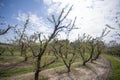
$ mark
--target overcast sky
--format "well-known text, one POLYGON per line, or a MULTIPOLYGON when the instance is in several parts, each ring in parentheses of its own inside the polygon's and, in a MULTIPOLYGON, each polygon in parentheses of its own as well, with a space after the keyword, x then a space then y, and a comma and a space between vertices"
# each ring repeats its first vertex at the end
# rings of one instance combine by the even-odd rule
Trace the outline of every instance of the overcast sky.
MULTIPOLYGON (((32 26, 29 26, 28 30, 26 31, 30 34, 32 34, 36 31, 37 31, 49 34, 52 30, 53 28, 51 24, 50 25, 47 19, 49 16, 50 18, 52 14, 59 15, 62 8, 65 8, 67 11, 69 7, 70 8, 71 5, 73 5, 73 9, 72 10, 68 16, 67 19, 72 20, 75 18, 73 17, 77 17, 77 19, 75 25, 75 26, 79 28, 78 30, 73 30, 71 33, 70 40, 72 41, 76 39, 77 39, 79 33, 81 35, 84 33, 92 35, 93 37, 100 36, 100 35, 102 31, 106 26, 104 25, 108 24, 112 27, 117 28, 118 26, 115 22, 115 18, 116 16, 120 17, 120 0, 0 0, 0 16, 2 16, 5 18, 1 18, 0 21, 1 22, 5 22, 12 25, 16 25, 17 24, 22 25, 28 16, 29 15, 30 20, 30 24, 32 24, 32 26)), ((8 38, 8 39, 12 38, 13 34, 10 30, 8 33, 2 36, 0 36, 0 41, 2 42, 6 42, 6 40, 4 39, 8 38)), ((105 41, 109 41, 114 39, 115 38, 110 36, 113 36, 115 34, 116 30, 111 30, 111 31, 104 39, 105 41)), ((66 37, 65 33, 60 33, 60 34, 59 38, 63 39, 67 38, 66 37)), ((0 27, 0 28, 4 28, 5 26, 0 27)), ((109 28, 108 30, 110 30, 109 28)))

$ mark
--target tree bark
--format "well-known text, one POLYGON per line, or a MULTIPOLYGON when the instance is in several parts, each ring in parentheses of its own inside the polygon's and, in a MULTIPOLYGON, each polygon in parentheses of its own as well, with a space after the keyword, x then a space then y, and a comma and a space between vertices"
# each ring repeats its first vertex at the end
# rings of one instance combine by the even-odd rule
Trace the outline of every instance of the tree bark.
POLYGON ((38 80, 40 70, 38 68, 35 72, 34 80, 38 80))
POLYGON ((85 66, 86 66, 86 61, 83 61, 82 65, 85 66))
POLYGON ((70 65, 69 67, 68 65, 67 70, 68 73, 71 72, 70 65))
POLYGON ((26 62, 28 59, 27 55, 26 57, 25 55, 24 61, 26 62))
POLYGON ((36 65, 36 69, 35 73, 34 80, 38 80, 39 76, 39 72, 41 71, 40 68, 40 64, 41 58, 42 57, 38 56, 36 65))

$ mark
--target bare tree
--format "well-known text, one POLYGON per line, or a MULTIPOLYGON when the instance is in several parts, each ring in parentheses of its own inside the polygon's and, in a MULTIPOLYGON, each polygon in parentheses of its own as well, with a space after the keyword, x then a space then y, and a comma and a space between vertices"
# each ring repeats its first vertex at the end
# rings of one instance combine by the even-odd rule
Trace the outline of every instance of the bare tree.
POLYGON ((96 54, 94 54, 93 59, 92 57, 91 62, 94 60, 98 59, 100 55, 104 49, 104 42, 102 41, 104 37, 108 35, 110 31, 111 30, 107 30, 107 26, 106 28, 104 28, 100 36, 95 39, 95 42, 96 54))
POLYGON ((15 38, 16 39, 11 41, 17 42, 20 49, 21 57, 23 54, 24 58, 24 61, 27 61, 28 58, 26 52, 28 47, 27 42, 27 36, 26 38, 27 34, 25 34, 27 26, 29 22, 29 19, 27 19, 23 27, 24 28, 19 29, 18 30, 17 25, 14 29, 16 35, 15 38))
MULTIPOLYGON (((56 58, 53 60, 52 60, 49 62, 43 65, 42 66, 42 61, 43 55, 44 55, 48 45, 50 42, 52 40, 57 36, 60 31, 64 31, 64 29, 69 29, 70 30, 74 27, 72 26, 74 25, 70 26, 71 25, 71 21, 68 25, 64 25, 64 23, 63 23, 71 10, 72 10, 72 6, 67 12, 65 15, 63 15, 64 11, 64 10, 63 8, 60 14, 57 19, 56 19, 54 15, 52 15, 52 19, 48 19, 50 18, 47 19, 55 26, 53 28, 55 29, 53 31, 47 39, 44 35, 45 34, 40 33, 35 36, 38 38, 39 44, 39 49, 38 47, 39 50, 37 52, 33 49, 36 48, 31 45, 37 41, 36 39, 35 39, 31 41, 27 41, 29 42, 30 51, 31 49, 32 53, 36 59, 36 66, 34 80, 38 80, 39 72, 47 66, 55 62, 57 58, 56 58), (43 34, 44 38, 44 39, 41 38, 43 34)), ((74 20, 73 24, 75 22, 74 20)))
POLYGON ((77 52, 81 54, 80 55, 83 61, 83 65, 87 65, 85 64, 90 61, 92 62, 92 61, 97 59, 100 55, 102 52, 104 45, 102 39, 103 41, 103 37, 105 37, 110 31, 111 30, 107 30, 107 26, 105 29, 103 29, 102 33, 99 37, 93 38, 89 35, 85 36, 87 35, 85 34, 84 33, 82 37, 79 37, 78 42, 79 40, 79 46, 77 50, 79 51, 77 52), (89 56, 88 54, 89 52, 89 56))
POLYGON ((92 61, 98 59, 102 52, 103 52, 104 48, 104 42, 102 41, 97 40, 96 43, 96 52, 95 50, 96 55, 95 53, 92 59, 92 61))
POLYGON ((75 50, 76 49, 72 47, 70 43, 69 43, 67 39, 66 40, 60 41, 57 40, 55 44, 53 45, 53 49, 54 55, 58 58, 62 59, 62 60, 65 65, 67 69, 68 74, 70 71, 71 73, 71 66, 75 60, 77 55, 76 56, 75 50))
POLYGON ((94 41, 96 40, 89 35, 83 34, 84 35, 80 38, 79 36, 79 43, 78 52, 80 55, 83 61, 83 65, 85 66, 87 62, 89 62, 92 58, 94 53, 95 47, 94 41))

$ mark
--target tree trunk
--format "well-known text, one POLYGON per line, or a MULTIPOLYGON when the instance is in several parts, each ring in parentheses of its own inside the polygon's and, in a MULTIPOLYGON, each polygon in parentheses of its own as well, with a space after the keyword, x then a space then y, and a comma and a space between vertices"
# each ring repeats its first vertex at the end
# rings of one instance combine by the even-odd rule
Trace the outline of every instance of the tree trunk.
POLYGON ((68 73, 71 72, 70 66, 67 66, 67 71, 68 73))
POLYGON ((39 76, 39 72, 41 71, 40 68, 40 63, 41 57, 40 56, 37 58, 36 69, 34 76, 34 80, 38 80, 39 76))
POLYGON ((93 63, 94 58, 93 60, 92 58, 90 62, 93 63))
POLYGON ((98 52, 94 59, 92 59, 92 61, 95 60, 97 60, 99 57, 101 53, 102 52, 98 52))
POLYGON ((40 70, 38 68, 35 72, 34 80, 38 80, 40 70))
POLYGON ((86 66, 86 61, 83 61, 82 65, 85 66, 86 66))
POLYGON ((26 62, 28 59, 27 55, 26 57, 25 55, 24 61, 26 62))
POLYGON ((102 52, 100 52, 96 55, 95 60, 98 59, 101 53, 102 52))

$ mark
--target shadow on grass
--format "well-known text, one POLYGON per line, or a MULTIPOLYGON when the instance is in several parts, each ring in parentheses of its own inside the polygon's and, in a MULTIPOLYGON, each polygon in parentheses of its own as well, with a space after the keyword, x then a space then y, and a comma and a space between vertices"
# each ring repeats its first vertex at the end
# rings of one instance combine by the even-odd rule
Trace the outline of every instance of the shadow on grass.
POLYGON ((6 71, 14 69, 19 68, 20 65, 23 64, 28 64, 28 63, 24 61, 19 61, 21 62, 14 63, 7 65, 0 65, 2 68, 1 67, 0 71, 6 71))

